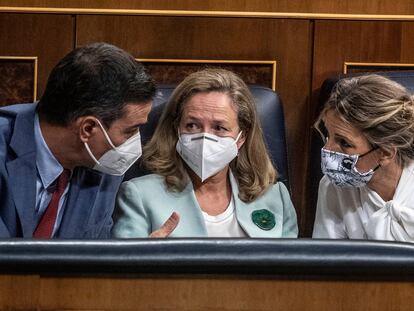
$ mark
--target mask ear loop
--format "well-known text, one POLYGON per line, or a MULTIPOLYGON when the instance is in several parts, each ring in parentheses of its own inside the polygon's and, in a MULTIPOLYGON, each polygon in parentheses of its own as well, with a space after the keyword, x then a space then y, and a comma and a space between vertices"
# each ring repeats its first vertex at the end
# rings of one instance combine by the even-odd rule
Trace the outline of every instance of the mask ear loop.
POLYGON ((181 139, 181 135, 179 131, 179 129, 177 126, 177 134, 178 140, 176 141, 180 141, 182 143, 181 139))
POLYGON ((363 154, 358 156, 358 158, 361 158, 370 153, 373 151, 377 150, 378 148, 379 150, 379 146, 376 146, 374 147, 368 151, 363 154))
MULTIPOLYGON (((374 151, 380 148, 379 146, 376 146, 374 147, 370 150, 361 155, 358 156, 358 160, 359 159, 372 152, 373 151, 374 151)), ((379 168, 381 167, 381 163, 378 163, 376 167, 373 169, 371 170, 374 172, 379 168)))
POLYGON ((237 137, 236 138, 235 142, 237 143, 239 139, 240 138, 243 131, 240 131, 237 137))
POLYGON ((237 145, 237 143, 239 139, 240 138, 243 131, 240 131, 237 137, 236 136, 235 144, 237 148, 237 158, 239 154, 239 149, 242 147, 239 148, 237 145))
POLYGON ((117 149, 112 142, 109 136, 101 123, 97 118, 96 120, 97 122, 100 126, 103 132, 105 137, 107 140, 107 141, 113 149, 117 149))
MULTIPOLYGON (((84 145, 87 151, 90 156, 94 161, 96 164, 101 165, 99 161, 94 155, 87 142, 84 142, 84 145)), ((95 119, 101 128, 103 132, 105 137, 112 148, 116 149, 116 148, 112 143, 106 131, 103 126, 99 120, 95 118, 95 119)))
POLYGON ((84 145, 91 158, 93 159, 96 164, 100 165, 100 163, 93 154, 87 142, 84 142, 84 145))
POLYGON ((375 171, 379 168, 381 167, 381 163, 377 163, 379 164, 372 170, 375 171))

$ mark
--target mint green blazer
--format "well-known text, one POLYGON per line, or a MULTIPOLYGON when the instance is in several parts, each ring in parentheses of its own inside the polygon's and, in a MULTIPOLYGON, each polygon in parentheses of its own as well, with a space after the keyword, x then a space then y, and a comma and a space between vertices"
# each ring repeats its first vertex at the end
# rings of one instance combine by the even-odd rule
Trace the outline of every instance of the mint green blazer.
MULTIPOLYGON (((174 210, 180 215, 180 220, 178 225, 169 237, 208 237, 203 216, 193 189, 192 182, 188 182, 186 188, 181 192, 172 192, 168 191, 164 182, 164 177, 152 174, 130 180, 123 183, 118 193, 114 215, 114 226, 112 230, 113 237, 122 238, 148 237, 151 232, 161 227, 174 210)), ((237 182, 230 172, 230 182, 235 203, 236 216, 239 223, 249 237, 260 238, 278 238, 283 237, 296 238, 298 233, 296 213, 287 190, 283 183, 279 182, 270 187, 265 193, 252 202, 246 203, 240 200, 238 196, 239 192, 237 182), (269 230, 262 229, 253 222, 252 215, 254 211, 264 209, 274 214, 275 220, 275 226, 269 230)))

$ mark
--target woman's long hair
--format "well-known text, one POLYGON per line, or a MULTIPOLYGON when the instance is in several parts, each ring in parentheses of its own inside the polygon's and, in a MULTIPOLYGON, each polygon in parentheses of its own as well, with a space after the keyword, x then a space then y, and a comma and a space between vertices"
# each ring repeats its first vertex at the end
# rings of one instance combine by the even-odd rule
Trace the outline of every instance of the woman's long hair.
POLYGON ((253 97, 245 83, 235 74, 227 70, 209 68, 191 74, 180 83, 174 91, 162 115, 152 138, 144 148, 143 159, 145 167, 154 173, 164 176, 168 190, 181 192, 185 187, 188 181, 188 176, 182 160, 176 150, 176 145, 178 138, 178 128, 185 105, 191 97, 198 93, 221 92, 230 97, 238 117, 238 124, 246 139, 244 143, 239 150, 238 156, 230 163, 230 167, 239 185, 239 198, 246 202, 251 202, 267 190, 276 180, 277 173, 271 162, 265 144, 253 97))

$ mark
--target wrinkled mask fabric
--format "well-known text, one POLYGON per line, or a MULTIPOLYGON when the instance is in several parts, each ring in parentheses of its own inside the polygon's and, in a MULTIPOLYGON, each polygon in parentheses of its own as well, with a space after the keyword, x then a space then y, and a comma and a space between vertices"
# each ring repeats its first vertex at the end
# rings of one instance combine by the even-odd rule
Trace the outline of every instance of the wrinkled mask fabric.
POLYGON ((321 151, 321 167, 323 174, 327 176, 334 184, 340 187, 362 187, 366 185, 371 179, 375 171, 379 166, 366 172, 362 173, 357 170, 356 166, 358 159, 365 155, 374 150, 372 149, 366 153, 362 155, 350 155, 342 153, 332 151, 322 148, 321 151))
POLYGON ((237 142, 241 134, 241 131, 236 138, 228 137, 222 137, 207 133, 180 134, 176 145, 176 149, 178 153, 185 162, 200 178, 202 182, 213 175, 217 173, 224 168, 238 155, 238 151, 237 142))
POLYGON ((98 159, 94 156, 89 146, 86 142, 84 144, 87 151, 96 164, 93 169, 106 174, 117 176, 121 176, 139 159, 142 154, 142 150, 140 132, 138 132, 127 140, 122 144, 116 147, 112 142, 102 124, 97 120, 103 132, 105 137, 112 149, 109 150, 98 159))

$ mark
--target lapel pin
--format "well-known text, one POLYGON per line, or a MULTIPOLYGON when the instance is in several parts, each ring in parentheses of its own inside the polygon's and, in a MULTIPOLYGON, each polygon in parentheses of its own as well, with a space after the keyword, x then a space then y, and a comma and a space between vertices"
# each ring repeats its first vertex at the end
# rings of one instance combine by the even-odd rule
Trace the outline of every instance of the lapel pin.
POLYGON ((253 211, 251 215, 253 223, 263 230, 270 230, 275 227, 275 218, 273 213, 268 210, 264 209, 260 209, 262 210, 257 210, 253 211))

